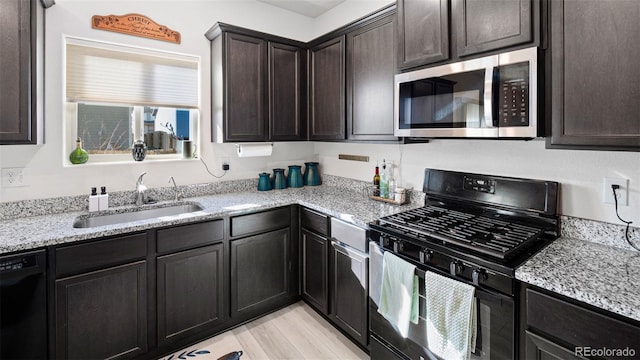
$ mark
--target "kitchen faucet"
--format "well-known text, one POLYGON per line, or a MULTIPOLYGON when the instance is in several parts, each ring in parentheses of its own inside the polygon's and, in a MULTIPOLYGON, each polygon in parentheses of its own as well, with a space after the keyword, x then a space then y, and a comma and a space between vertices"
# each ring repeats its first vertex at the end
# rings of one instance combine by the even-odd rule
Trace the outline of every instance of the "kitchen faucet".
POLYGON ((138 177, 136 184, 136 200, 135 204, 137 205, 141 205, 145 204, 144 193, 147 188, 143 183, 143 177, 148 173, 144 172, 138 177))
POLYGON ((176 184, 175 180, 172 175, 170 177, 168 182, 173 182, 174 192, 174 201, 178 201, 179 195, 179 191, 176 184))

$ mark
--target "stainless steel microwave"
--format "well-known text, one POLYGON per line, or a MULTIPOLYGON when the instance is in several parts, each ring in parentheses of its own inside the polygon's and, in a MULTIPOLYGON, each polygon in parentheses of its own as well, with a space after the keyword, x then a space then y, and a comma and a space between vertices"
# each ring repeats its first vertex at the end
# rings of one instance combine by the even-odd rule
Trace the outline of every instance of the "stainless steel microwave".
POLYGON ((402 137, 453 138, 533 138, 538 136, 537 105, 538 77, 538 49, 534 47, 399 74, 395 76, 394 104, 395 108, 394 121, 394 135, 402 137))

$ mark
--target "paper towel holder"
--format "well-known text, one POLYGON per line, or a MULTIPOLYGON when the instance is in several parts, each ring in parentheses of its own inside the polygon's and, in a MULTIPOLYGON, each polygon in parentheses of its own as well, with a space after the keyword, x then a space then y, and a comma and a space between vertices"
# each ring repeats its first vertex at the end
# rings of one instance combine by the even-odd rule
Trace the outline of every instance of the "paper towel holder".
POLYGON ((238 157, 250 157, 271 156, 273 147, 273 143, 247 143, 243 144, 236 144, 236 149, 238 157))

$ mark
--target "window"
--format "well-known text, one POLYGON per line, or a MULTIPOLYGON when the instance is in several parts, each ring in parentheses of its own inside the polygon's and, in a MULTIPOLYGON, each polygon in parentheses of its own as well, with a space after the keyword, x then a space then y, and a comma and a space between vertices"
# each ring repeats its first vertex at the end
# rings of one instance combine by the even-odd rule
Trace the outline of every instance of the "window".
POLYGON ((181 140, 198 140, 198 92, 199 58, 195 57, 77 39, 66 38, 66 116, 66 155, 73 149, 77 136, 82 139, 83 147, 90 155, 89 162, 133 161, 130 148, 136 140, 143 140, 148 148, 146 159, 162 159, 181 158, 181 140))

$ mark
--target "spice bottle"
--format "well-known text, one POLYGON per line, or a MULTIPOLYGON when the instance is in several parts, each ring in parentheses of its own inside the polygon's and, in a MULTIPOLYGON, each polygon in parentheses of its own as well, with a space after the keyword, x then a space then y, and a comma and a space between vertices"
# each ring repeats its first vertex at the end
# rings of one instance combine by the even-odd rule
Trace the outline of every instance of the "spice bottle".
POLYGON ((373 192, 373 196, 380 196, 380 181, 379 168, 377 164, 375 168, 375 173, 373 179, 373 187, 374 185, 373 192))

